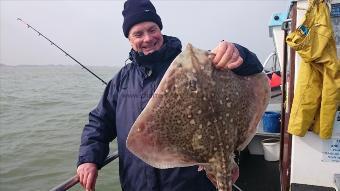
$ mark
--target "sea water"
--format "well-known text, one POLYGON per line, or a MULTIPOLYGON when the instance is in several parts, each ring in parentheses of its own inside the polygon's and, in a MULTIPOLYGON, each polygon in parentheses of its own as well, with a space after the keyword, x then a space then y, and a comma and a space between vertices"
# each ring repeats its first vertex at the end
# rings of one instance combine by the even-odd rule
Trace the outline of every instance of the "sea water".
MULTIPOLYGON (((75 175, 76 171, 76 165, 82 129, 88 120, 88 114, 97 104, 105 87, 105 85, 85 70, 78 66, 0 66, 0 190, 26 191, 48 190, 75 175)), ((120 190, 118 171, 118 158, 100 171, 95 190, 107 190, 116 191, 120 190)), ((92 67, 91 70, 106 81, 109 81, 119 68, 111 67, 92 67)), ((70 190, 82 190, 79 184, 70 190)), ((111 145, 111 150, 115 150, 116 144, 114 141, 111 145)))

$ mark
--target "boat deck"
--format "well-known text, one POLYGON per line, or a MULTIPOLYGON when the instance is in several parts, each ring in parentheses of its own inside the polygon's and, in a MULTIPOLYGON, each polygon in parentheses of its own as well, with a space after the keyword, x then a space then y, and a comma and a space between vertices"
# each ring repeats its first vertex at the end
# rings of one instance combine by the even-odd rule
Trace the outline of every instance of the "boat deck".
POLYGON ((274 162, 269 162, 265 160, 263 155, 251 155, 247 149, 241 152, 239 166, 240 170, 240 174, 239 178, 235 184, 244 191, 280 191, 280 182, 279 163, 278 161, 274 162))

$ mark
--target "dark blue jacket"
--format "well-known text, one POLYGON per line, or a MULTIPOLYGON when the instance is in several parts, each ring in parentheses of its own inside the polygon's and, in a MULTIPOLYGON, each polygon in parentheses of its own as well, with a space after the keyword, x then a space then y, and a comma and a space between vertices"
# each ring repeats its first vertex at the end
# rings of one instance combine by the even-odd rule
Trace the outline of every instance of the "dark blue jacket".
MULTIPOLYGON (((131 127, 138 116, 141 112, 156 89, 165 72, 170 64, 181 51, 181 42, 175 37, 164 36, 164 45, 160 50, 149 55, 140 55, 132 50, 129 58, 131 62, 121 69, 108 84, 98 105, 89 115, 89 123, 84 127, 81 140, 78 165, 87 162, 95 163, 100 169, 109 151, 109 143, 115 138, 117 138, 119 157, 119 170, 122 189, 126 191, 208 191, 216 189, 208 179, 203 171, 197 172, 198 166, 162 170, 154 168, 145 163, 131 153, 126 147, 126 139, 131 127)), ((256 56, 245 48, 236 44, 244 63, 238 68, 232 71, 240 75, 247 75, 261 72, 263 68, 256 56)))

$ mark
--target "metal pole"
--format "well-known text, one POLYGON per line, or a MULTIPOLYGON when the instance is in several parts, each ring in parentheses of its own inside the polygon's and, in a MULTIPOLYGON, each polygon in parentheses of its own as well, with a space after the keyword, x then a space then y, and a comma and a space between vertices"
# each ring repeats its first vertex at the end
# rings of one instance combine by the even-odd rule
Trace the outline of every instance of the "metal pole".
POLYGON ((291 135, 287 133, 287 129, 288 125, 291 104, 290 100, 292 100, 293 92, 292 85, 294 85, 294 75, 295 53, 292 51, 290 51, 290 60, 288 57, 288 47, 286 41, 285 41, 289 31, 295 30, 296 20, 296 7, 297 1, 292 1, 289 8, 288 13, 288 17, 285 23, 282 24, 282 30, 284 30, 284 61, 282 79, 282 90, 283 92, 281 110, 281 130, 280 141, 281 139, 280 148, 280 173, 281 191, 288 191, 290 188, 290 181, 291 145, 291 135), (291 22, 290 28, 288 22, 291 22))
MULTIPOLYGON (((65 191, 69 189, 80 182, 79 181, 78 175, 76 175, 72 177, 63 182, 57 186, 49 190, 52 191, 65 191)), ((117 158, 118 158, 118 151, 116 151, 114 152, 106 158, 104 162, 103 167, 117 158)))
POLYGON ((81 67, 85 69, 94 76, 98 79, 103 83, 106 85, 107 85, 107 82, 106 82, 94 73, 89 69, 82 64, 68 53, 56 44, 51 40, 44 35, 36 29, 24 21, 20 18, 17 18, 17 20, 25 24, 29 28, 30 28, 36 32, 37 32, 39 36, 41 36, 45 39, 51 43, 51 45, 55 46, 56 47, 64 53, 66 57, 67 56, 71 58, 71 59, 78 63, 81 67))

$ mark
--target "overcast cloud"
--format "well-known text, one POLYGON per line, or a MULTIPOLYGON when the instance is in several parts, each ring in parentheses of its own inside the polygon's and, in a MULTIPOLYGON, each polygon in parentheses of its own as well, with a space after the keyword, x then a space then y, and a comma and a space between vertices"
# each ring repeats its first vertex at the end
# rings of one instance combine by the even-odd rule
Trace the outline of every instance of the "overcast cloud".
MULTIPOLYGON (((0 63, 8 65, 60 65, 77 64, 57 49, 24 25, 16 20, 18 16, 37 29, 56 43, 85 65, 123 66, 130 49, 129 41, 123 36, 121 25, 123 20, 121 13, 124 1, 112 0, 99 1, 89 0, 83 1, 77 0, 69 1, 65 0, 61 1, 34 1, 30 0, 22 1, 0 0, 0 63)), ((268 33, 268 25, 270 17, 274 13, 287 11, 290 1, 282 0, 248 0, 190 1, 158 0, 153 2, 163 22, 163 34, 179 37, 184 46, 189 42, 195 46, 204 49, 213 49, 219 41, 223 39, 241 44, 256 53, 262 62, 274 50, 273 42, 268 33)))

